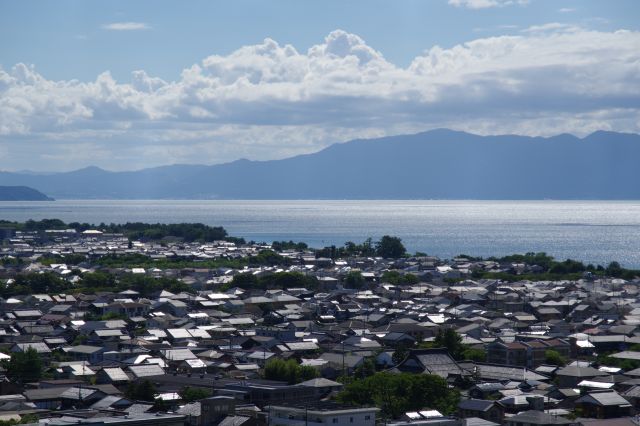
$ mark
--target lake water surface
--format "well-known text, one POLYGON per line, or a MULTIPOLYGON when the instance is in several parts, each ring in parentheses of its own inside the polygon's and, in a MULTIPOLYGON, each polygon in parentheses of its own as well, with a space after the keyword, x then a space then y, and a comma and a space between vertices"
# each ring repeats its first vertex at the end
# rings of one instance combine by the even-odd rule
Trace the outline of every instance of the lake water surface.
POLYGON ((369 236, 376 239, 386 234, 400 237, 410 251, 421 251, 444 258, 450 258, 462 253, 480 256, 501 255, 531 251, 544 251, 560 259, 571 258, 590 263, 605 264, 615 259, 627 267, 640 268, 640 201, 390 201, 384 200, 354 201, 180 201, 60 200, 52 202, 0 202, 0 219, 24 221, 28 219, 58 218, 67 222, 118 223, 130 221, 153 222, 198 222, 225 227, 230 235, 257 241, 289 240, 303 241, 314 247, 343 244, 347 241, 361 242, 369 236))

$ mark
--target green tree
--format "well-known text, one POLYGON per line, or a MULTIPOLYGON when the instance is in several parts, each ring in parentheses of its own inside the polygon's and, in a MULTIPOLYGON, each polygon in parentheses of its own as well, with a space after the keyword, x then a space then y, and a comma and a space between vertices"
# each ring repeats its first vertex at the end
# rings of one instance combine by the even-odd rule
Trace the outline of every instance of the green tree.
POLYGON ((211 396, 211 391, 203 388, 186 386, 179 391, 180 398, 185 402, 189 403, 197 401, 211 396))
POLYGON ((409 354, 409 350, 403 345, 399 345, 394 352, 392 356, 392 360, 395 365, 399 364, 406 359, 409 354))
POLYGON ((467 347, 463 349, 462 356, 463 359, 478 362, 485 362, 487 355, 485 349, 480 349, 467 347))
POLYGON ((20 420, 13 419, 11 420, 0 420, 0 426, 11 426, 25 424, 33 424, 33 423, 37 424, 39 420, 38 416, 34 414, 25 414, 20 416, 20 420))
POLYGON ((607 275, 614 277, 618 277, 622 275, 623 270, 619 263, 615 261, 611 262, 611 264, 610 262, 605 271, 607 275))
POLYGON ((462 337, 454 330, 450 328, 444 329, 440 328, 435 338, 434 343, 434 347, 443 347, 447 349, 449 353, 454 359, 458 360, 463 357, 463 351, 465 348, 462 342, 462 337))
POLYGON ((356 368, 354 372, 354 377, 359 378, 365 378, 371 376, 376 373, 375 362, 370 358, 365 358, 361 365, 356 368))
POLYGON ((359 405, 374 405, 381 408, 384 417, 398 418, 406 412, 420 410, 428 407, 436 409, 445 414, 453 413, 456 409, 459 398, 459 392, 448 387, 446 380, 436 375, 380 372, 364 379, 357 379, 346 385, 342 392, 337 396, 338 401, 348 404, 359 405))
POLYGON ((272 249, 278 251, 289 250, 293 250, 302 251, 308 249, 308 244, 301 242, 296 243, 291 240, 289 241, 274 241, 271 245, 272 249))
POLYGON ((152 382, 148 380, 144 380, 138 383, 134 382, 130 382, 125 392, 125 396, 130 399, 139 401, 143 401, 154 402, 156 394, 156 389, 152 382))
POLYGON ((545 351, 545 363, 553 365, 562 366, 566 365, 567 361, 567 359, 561 355, 558 351, 550 349, 545 351))
POLYGON ((317 288, 318 284, 317 278, 314 276, 308 276, 298 272, 279 272, 277 273, 269 274, 259 278, 260 288, 270 288, 282 289, 295 288, 304 288, 313 289, 317 288))
POLYGON ((259 287, 258 278, 254 275, 250 273, 241 273, 243 274, 238 274, 234 276, 231 282, 231 287, 238 287, 244 289, 255 289, 259 287))
POLYGON ((401 238, 384 235, 376 244, 376 255, 380 256, 384 258, 400 258, 406 254, 406 250, 400 239, 401 238))
POLYGON ((401 283, 402 281, 402 276, 399 272, 394 270, 389 270, 391 271, 386 271, 382 274, 381 278, 381 282, 385 282, 390 284, 397 285, 401 283))
POLYGON ((409 273, 408 273, 403 276, 403 281, 405 284, 412 285, 418 284, 420 281, 420 280, 416 275, 409 273))
POLYGON ((417 284, 419 281, 418 277, 410 273, 403 274, 399 272, 394 270, 389 270, 391 271, 386 271, 382 274, 381 279, 382 282, 386 282, 395 285, 405 284, 412 285, 417 284))
POLYGON ((264 368, 263 375, 265 379, 270 380, 284 381, 289 384, 293 384, 312 379, 318 376, 317 370, 309 366, 301 366, 293 359, 285 360, 278 358, 271 358, 266 364, 264 368))
POLYGON ((346 287, 351 288, 359 289, 365 286, 365 281, 360 271, 350 271, 344 279, 344 283, 346 287))
POLYGON ((41 378, 43 373, 43 367, 41 357, 34 348, 29 348, 23 352, 16 352, 12 353, 11 357, 5 365, 7 377, 18 383, 38 382, 41 378))

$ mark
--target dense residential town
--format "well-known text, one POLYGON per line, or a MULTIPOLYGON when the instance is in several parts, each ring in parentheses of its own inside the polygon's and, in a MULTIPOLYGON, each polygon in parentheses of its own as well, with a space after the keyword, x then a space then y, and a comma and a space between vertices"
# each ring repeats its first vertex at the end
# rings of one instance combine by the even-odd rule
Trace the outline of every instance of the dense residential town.
POLYGON ((230 238, 210 241, 185 238, 137 238, 102 227, 27 230, 6 225, 0 228, 1 336, 0 424, 91 425, 422 425, 445 426, 640 425, 636 412, 640 407, 640 279, 614 264, 605 267, 585 267, 572 261, 550 263, 549 256, 532 254, 496 259, 479 259, 467 256, 444 260, 422 253, 408 255, 393 236, 358 246, 312 250, 303 244, 246 242, 230 238))

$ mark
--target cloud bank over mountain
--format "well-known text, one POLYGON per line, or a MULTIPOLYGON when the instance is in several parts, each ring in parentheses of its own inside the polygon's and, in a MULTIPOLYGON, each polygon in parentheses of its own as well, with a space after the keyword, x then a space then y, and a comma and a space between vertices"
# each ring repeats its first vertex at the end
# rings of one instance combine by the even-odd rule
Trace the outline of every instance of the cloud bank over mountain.
POLYGON ((142 70, 134 71, 129 82, 117 81, 106 71, 89 82, 74 80, 53 81, 38 73, 36 66, 19 63, 0 72, 0 168, 15 170, 25 168, 63 170, 94 164, 111 169, 120 170, 174 163, 218 163, 239 158, 272 159, 316 151, 336 141, 414 132, 440 126, 483 134, 512 133, 543 136, 565 132, 582 135, 601 129, 629 132, 640 131, 640 32, 621 30, 607 33, 557 22, 529 28, 515 35, 476 39, 450 48, 431 47, 405 67, 395 65, 357 35, 335 29, 323 41, 303 52, 271 39, 241 48, 226 55, 212 55, 184 69, 176 81, 165 81, 142 70))

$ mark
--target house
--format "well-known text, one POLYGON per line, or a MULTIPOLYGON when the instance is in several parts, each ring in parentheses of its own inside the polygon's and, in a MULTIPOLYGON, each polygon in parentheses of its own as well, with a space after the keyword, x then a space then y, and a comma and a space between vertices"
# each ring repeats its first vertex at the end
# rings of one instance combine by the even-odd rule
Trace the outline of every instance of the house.
POLYGON ((95 364, 103 360, 103 354, 106 350, 105 347, 94 346, 84 345, 77 345, 63 348, 63 351, 68 355, 74 360, 79 361, 86 361, 92 364, 95 364))
MULTIPOLYGON (((213 396, 215 397, 206 398, 194 404, 199 404, 199 420, 195 424, 199 426, 218 424, 224 420, 227 416, 235 414, 236 405, 236 401, 233 397, 225 396, 213 396)), ((238 423, 235 422, 231 424, 234 426, 238 423)), ((187 414, 191 417, 191 411, 187 414)))
POLYGON ((597 377, 602 377, 609 376, 609 374, 591 367, 567 366, 555 372, 559 388, 575 388, 582 380, 590 380, 597 377))
POLYGON ((504 421, 505 426, 545 426, 568 425, 574 424, 573 422, 567 419, 540 411, 534 410, 528 410, 508 418, 504 421))
POLYGON ((323 398, 327 396, 333 392, 338 392, 345 386, 341 383, 330 380, 323 378, 310 379, 310 380, 299 383, 298 385, 315 389, 315 396, 319 399, 323 398))
POLYGON ((107 368, 104 368, 97 372, 96 379, 97 383, 101 384, 106 383, 110 383, 116 385, 124 384, 130 381, 130 379, 123 370, 119 367, 111 367, 107 368))
POLYGON ((577 399, 574 405, 579 409, 582 416, 602 419, 624 417, 632 415, 633 407, 629 402, 615 391, 606 391, 602 392, 591 392, 577 399))
POLYGON ((28 343, 17 343, 11 348, 11 352, 25 352, 30 349, 35 350, 39 355, 44 356, 50 355, 51 351, 47 344, 43 342, 30 342, 28 343))
POLYGON ((459 402, 458 407, 458 416, 462 418, 477 417, 489 421, 497 423, 502 423, 505 413, 505 408, 500 402, 488 400, 476 399, 467 399, 459 402))
POLYGON ((528 380, 545 381, 549 378, 523 367, 509 366, 475 362, 462 362, 458 365, 471 375, 481 380, 489 382, 518 381, 528 380))
POLYGON ((163 368, 156 364, 144 364, 140 365, 133 365, 128 367, 128 370, 132 373, 133 377, 137 379, 158 376, 162 376, 166 374, 163 368))
POLYGON ((233 396, 238 401, 243 403, 252 404, 262 407, 272 404, 280 404, 299 403, 303 402, 312 403, 317 400, 317 391, 312 387, 296 385, 289 385, 278 382, 266 382, 258 380, 250 380, 252 381, 241 380, 241 381, 226 383, 219 391, 219 395, 233 396))
POLYGON ((529 358, 528 354, 529 350, 528 346, 520 342, 515 342, 507 343, 496 341, 487 345, 487 362, 489 363, 513 366, 520 366, 525 367, 529 365, 529 358))
POLYGON ((385 346, 396 347, 400 346, 407 347, 411 347, 415 345, 416 339, 406 333, 396 332, 390 332, 385 335, 381 339, 385 346))
POLYGON ((374 407, 344 407, 334 403, 322 402, 318 402, 311 404, 273 405, 266 407, 268 414, 269 424, 275 426, 288 426, 296 424, 310 424, 375 426, 376 422, 376 415, 380 410, 374 407))
POLYGON ((500 391, 501 391, 507 388, 504 384, 496 382, 494 383, 489 382, 485 383, 479 383, 470 388, 468 392, 470 397, 476 399, 487 399, 491 397, 491 399, 496 399, 496 397, 500 396, 500 391))
POLYGON ((322 377, 336 378, 344 374, 352 375, 355 369, 364 363, 365 357, 359 355, 343 353, 325 352, 318 357, 318 360, 323 360, 327 362, 321 366, 322 377))
POLYGON ((455 378, 460 377, 465 373, 461 367, 451 357, 446 349, 442 348, 434 349, 411 349, 406 359, 399 364, 396 368, 402 372, 407 372, 429 374, 433 374, 438 375, 446 379, 450 377, 455 378))

